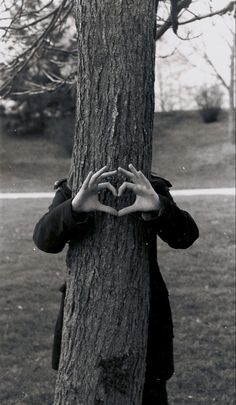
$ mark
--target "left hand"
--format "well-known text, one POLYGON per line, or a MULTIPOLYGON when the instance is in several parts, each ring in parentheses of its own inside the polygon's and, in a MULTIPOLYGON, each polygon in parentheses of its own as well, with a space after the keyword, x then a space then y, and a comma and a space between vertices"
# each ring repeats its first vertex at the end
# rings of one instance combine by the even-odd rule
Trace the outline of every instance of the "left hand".
POLYGON ((151 184, 141 171, 137 171, 133 165, 129 164, 128 166, 130 170, 130 172, 120 167, 118 169, 119 172, 126 175, 133 182, 125 182, 119 187, 118 192, 118 197, 121 196, 126 189, 132 190, 136 195, 136 199, 133 205, 124 208, 119 211, 118 214, 119 217, 127 214, 139 211, 144 212, 155 211, 159 209, 160 205, 160 201, 158 195, 153 188, 151 184))

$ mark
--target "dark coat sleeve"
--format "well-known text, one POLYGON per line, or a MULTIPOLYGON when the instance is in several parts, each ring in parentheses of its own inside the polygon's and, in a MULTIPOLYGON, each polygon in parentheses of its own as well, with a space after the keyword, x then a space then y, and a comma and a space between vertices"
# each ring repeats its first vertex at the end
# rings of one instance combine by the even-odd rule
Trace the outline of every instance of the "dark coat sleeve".
POLYGON ((78 234, 82 232, 88 225, 90 217, 85 213, 77 214, 73 213, 71 203, 72 200, 70 191, 63 182, 57 190, 51 205, 50 205, 47 213, 39 220, 34 229, 33 238, 34 242, 39 249, 48 253, 57 253, 63 250, 64 246, 75 232, 78 234))
POLYGON ((150 213, 150 218, 145 221, 150 229, 154 232, 165 242, 171 247, 177 249, 185 249, 191 246, 199 236, 199 231, 195 222, 189 213, 179 208, 174 201, 169 191, 170 184, 167 180, 156 177, 152 179, 151 184, 158 195, 160 200, 160 209, 156 212, 150 213))

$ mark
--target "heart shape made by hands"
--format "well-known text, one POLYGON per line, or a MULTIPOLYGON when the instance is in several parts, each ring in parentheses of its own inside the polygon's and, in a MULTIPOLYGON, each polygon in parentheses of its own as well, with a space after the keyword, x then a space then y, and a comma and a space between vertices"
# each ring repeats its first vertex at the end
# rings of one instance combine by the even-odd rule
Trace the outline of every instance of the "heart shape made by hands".
POLYGON ((131 206, 134 204, 136 197, 135 193, 131 190, 125 189, 119 193, 120 186, 126 182, 123 182, 119 187, 115 188, 116 191, 116 195, 111 191, 109 187, 105 190, 99 192, 99 201, 103 204, 109 207, 113 208, 118 212, 123 209, 131 206))
POLYGON ((124 181, 123 183, 119 182, 116 186, 118 187, 118 190, 109 182, 104 183, 104 189, 111 190, 113 197, 106 193, 103 204, 107 205, 112 209, 116 210, 118 216, 120 216, 139 211, 143 212, 154 211, 158 210, 160 206, 160 202, 158 194, 155 191, 148 179, 144 175, 141 171, 138 172, 130 163, 129 167, 131 171, 130 172, 122 168, 117 169, 123 174, 127 176, 132 181, 124 181))
POLYGON ((118 171, 130 180, 122 183, 116 180, 116 187, 120 183, 118 190, 108 181, 103 182, 104 179, 117 173, 118 170, 107 172, 107 166, 94 173, 90 171, 81 187, 81 188, 72 201, 72 207, 75 209, 86 212, 93 211, 100 211, 117 216, 121 216, 127 214, 138 211, 145 212, 151 211, 159 209, 159 198, 148 179, 144 175, 141 171, 137 171, 132 164, 129 164, 129 171, 120 167, 119 166, 118 171), (128 193, 125 192, 127 189, 128 193))

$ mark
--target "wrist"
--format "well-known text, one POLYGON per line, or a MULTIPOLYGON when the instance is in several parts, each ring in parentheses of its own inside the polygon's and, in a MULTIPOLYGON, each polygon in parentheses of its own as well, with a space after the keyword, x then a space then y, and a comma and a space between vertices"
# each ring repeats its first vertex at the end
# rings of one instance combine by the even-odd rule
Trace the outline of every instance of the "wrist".
POLYGON ((153 203, 152 203, 147 211, 143 211, 142 214, 142 218, 145 220, 150 220, 157 216, 159 216, 158 215, 160 208, 160 200, 158 195, 156 193, 153 200, 153 203))
POLYGON ((88 217, 88 213, 84 211, 80 210, 77 209, 77 207, 74 209, 71 201, 71 214, 73 218, 76 223, 82 223, 87 221, 88 217))
POLYGON ((158 195, 159 194, 154 193, 156 194, 153 197, 153 201, 151 206, 149 210, 148 211, 150 212, 155 211, 159 211, 161 203, 160 205, 160 199, 158 195))
POLYGON ((74 198, 71 203, 71 206, 72 212, 76 214, 83 213, 85 212, 82 208, 80 204, 78 204, 78 203, 74 198))

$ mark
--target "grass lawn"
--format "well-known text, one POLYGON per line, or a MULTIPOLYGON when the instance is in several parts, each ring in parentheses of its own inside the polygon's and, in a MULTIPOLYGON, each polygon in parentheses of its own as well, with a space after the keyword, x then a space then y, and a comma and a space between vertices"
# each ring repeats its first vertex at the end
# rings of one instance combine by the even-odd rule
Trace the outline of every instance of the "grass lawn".
MULTIPOLYGON (((234 187, 235 172, 234 168, 235 162, 235 149, 227 134, 227 116, 223 112, 219 122, 208 124, 202 123, 198 112, 187 112, 155 113, 153 140, 153 170, 170 181, 175 188, 224 187, 234 187)), ((52 127, 55 133, 61 133, 65 127, 69 127, 69 123, 57 119, 50 124, 41 137, 33 134, 24 137, 7 135, 4 127, 0 125, 0 190, 12 192, 29 191, 51 191, 53 185, 56 180, 67 176, 70 165, 70 159, 66 157, 62 147, 58 142, 61 137, 54 134, 55 143, 49 141, 52 137, 52 127)))
POLYGON ((200 227, 200 239, 189 249, 176 251, 167 247, 163 242, 159 242, 159 263, 169 288, 175 327, 175 351, 176 373, 169 383, 171 404, 207 404, 216 403, 222 405, 235 405, 234 393, 235 385, 234 363, 235 347, 235 246, 235 237, 232 222, 234 218, 234 202, 232 197, 206 197, 202 199, 193 197, 186 200, 178 198, 179 205, 185 209, 189 210, 200 227))
POLYGON ((235 145, 228 139, 227 130, 227 116, 223 111, 219 122, 208 124, 201 123, 198 112, 190 112, 178 112, 155 114, 154 126, 153 149, 153 169, 162 176, 170 180, 174 187, 179 188, 232 187, 235 185, 235 145))
MULTIPOLYGON (((199 225, 201 237, 189 250, 173 250, 159 240, 159 263, 169 288, 173 311, 175 327, 175 345, 176 373, 169 383, 170 405, 193 404, 207 404, 234 405, 234 237, 232 225, 234 206, 232 197, 205 197, 201 199, 194 197, 182 201, 179 196, 178 202, 181 207, 190 211, 199 225)), ((0 400, 1 405, 52 405, 56 373, 50 368, 50 361, 53 327, 58 308, 60 294, 58 289, 63 280, 65 268, 64 260, 65 254, 50 255, 39 251, 33 246, 32 237, 33 227, 36 221, 47 208, 48 200, 2 200, 1 243, 1 273, 0 285, 2 290, 0 295, 1 309, 1 357, 0 400)))

